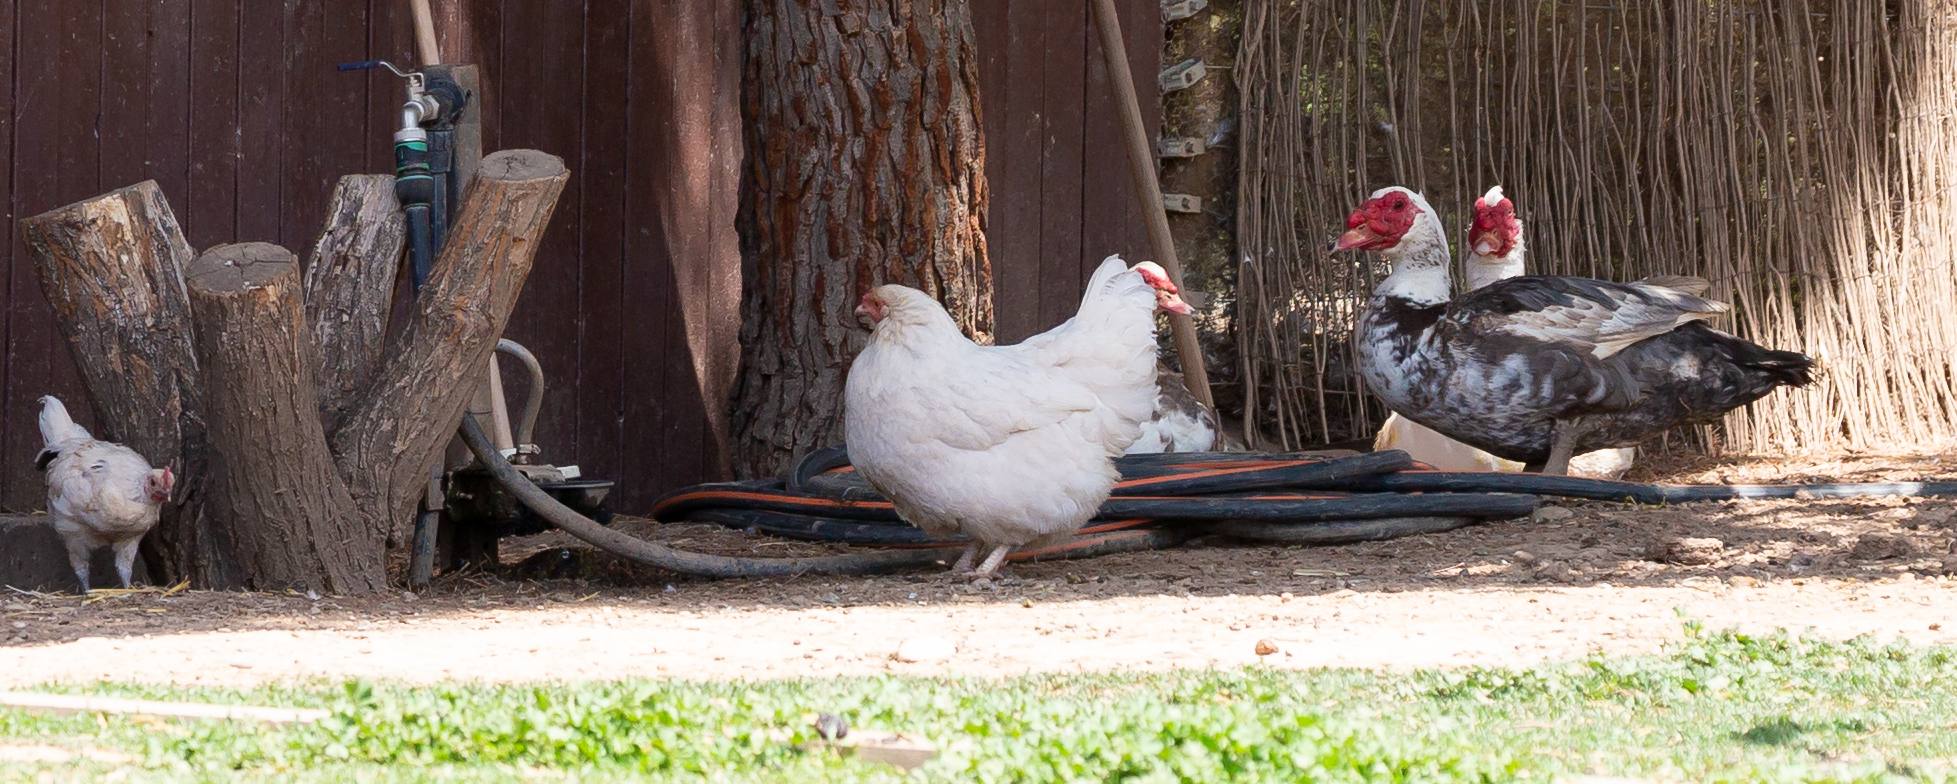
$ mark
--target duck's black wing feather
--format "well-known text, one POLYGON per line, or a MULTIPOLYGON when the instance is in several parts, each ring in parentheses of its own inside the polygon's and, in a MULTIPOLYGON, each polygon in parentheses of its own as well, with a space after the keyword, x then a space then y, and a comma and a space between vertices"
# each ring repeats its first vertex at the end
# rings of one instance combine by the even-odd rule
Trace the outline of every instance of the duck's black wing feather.
POLYGON ((1448 319, 1466 333, 1478 336, 1502 335, 1576 348, 1604 359, 1641 340, 1664 334, 1685 324, 1719 315, 1729 307, 1656 282, 1619 283, 1578 277, 1520 276, 1489 284, 1457 299, 1448 309, 1448 319))

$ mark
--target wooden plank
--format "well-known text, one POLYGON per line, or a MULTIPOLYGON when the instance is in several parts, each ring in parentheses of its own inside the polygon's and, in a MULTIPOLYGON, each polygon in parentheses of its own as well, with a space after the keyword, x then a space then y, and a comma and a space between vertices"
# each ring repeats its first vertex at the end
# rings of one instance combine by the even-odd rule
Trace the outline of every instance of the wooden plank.
POLYGON ((668 257, 673 277, 667 314, 679 322, 668 326, 668 361, 664 363, 658 400, 674 415, 666 417, 664 435, 668 451, 686 454, 691 458, 659 478, 662 483, 676 483, 674 470, 683 470, 686 477, 702 476, 707 418, 717 417, 725 402, 707 400, 704 391, 704 365, 713 349, 706 345, 708 311, 725 305, 711 300, 715 244, 708 225, 712 211, 710 178, 713 158, 713 109, 718 85, 714 71, 717 13, 708 3, 689 3, 671 12, 677 34, 668 71, 674 80, 671 99, 651 109, 670 113, 674 166, 665 174, 672 179, 658 192, 672 196, 667 214, 673 242, 668 257))
MULTIPOLYGON (((187 104, 198 109, 188 115, 189 138, 186 192, 173 207, 180 215, 187 240, 197 249, 237 239, 237 180, 241 140, 238 135, 240 89, 238 19, 240 0, 191 0, 188 45, 190 70, 187 104)), ((177 196, 166 191, 166 198, 177 196)))
POLYGON ((620 475, 623 440, 622 419, 625 402, 624 372, 628 362, 623 347, 629 298, 624 288, 625 242, 630 222, 625 211, 628 126, 627 88, 631 58, 629 29, 632 0, 592 0, 586 8, 583 137, 571 186, 581 201, 578 259, 580 318, 574 376, 576 460, 586 475, 618 481, 611 500, 614 509, 633 510, 648 499, 642 479, 620 475))
MULTIPOLYGON (((435 23, 443 58, 451 64, 474 64, 480 66, 483 89, 483 149, 488 153, 512 147, 501 140, 500 125, 504 117, 499 109, 504 77, 502 62, 506 33, 516 34, 514 51, 537 54, 528 38, 530 31, 505 25, 503 3, 489 0, 433 0, 435 23)), ((409 35, 409 44, 412 48, 411 19, 404 13, 399 18, 400 29, 409 35)), ((530 2, 512 5, 556 8, 568 16, 559 3, 530 2)), ((419 65, 418 59, 409 53, 405 61, 419 65)), ((519 57, 516 62, 528 69, 528 61, 519 57)), ((520 107, 533 96, 524 96, 519 102, 520 107)), ((395 2, 405 10, 407 4, 395 2)))
MULTIPOLYGON (((102 106, 102 8, 100 4, 39 0, 24 0, 16 13, 15 82, 19 89, 12 106, 14 129, 12 215, 31 215, 100 193, 100 143, 95 131, 102 106)), ((64 338, 59 333, 31 264, 11 264, 6 353, 8 384, 0 409, 8 420, 0 455, 31 455, 40 448, 35 400, 44 393, 60 396, 84 426, 96 426, 64 338)), ((0 475, 0 497, 10 509, 31 509, 45 505, 41 476, 31 471, 13 470, 0 475)), ((7 238, 15 261, 26 258, 17 233, 7 238)))
MULTIPOLYGON (((17 0, 0 0, 0 91, 7 99, 6 108, 0 110, 0 229, 6 232, 0 240, 0 270, 8 270, 9 274, 0 274, 0 304, 11 303, 13 287, 12 263, 20 234, 16 226, 13 195, 16 114, 20 105, 15 69, 17 8, 17 0)), ((10 308, 0 307, 0 401, 13 399, 13 378, 6 360, 6 347, 10 345, 10 308)), ((21 473, 18 469, 25 456, 11 457, 0 455, 0 465, 10 473, 21 473)), ((16 417, 0 415, 0 445, 10 444, 7 434, 16 417)), ((5 495, 5 487, 0 483, 0 508, 22 508, 5 495)))
POLYGON ((707 416, 701 469, 704 473, 694 477, 673 477, 674 485, 697 481, 731 479, 731 424, 728 408, 739 374, 742 285, 741 260, 736 218, 739 210, 741 169, 745 165, 740 97, 744 68, 742 3, 738 0, 717 0, 715 7, 713 58, 715 86, 709 94, 712 103, 711 142, 712 160, 708 174, 710 224, 704 274, 706 290, 702 311, 708 327, 697 340, 702 394, 707 416))
POLYGON ((336 64, 353 59, 364 48, 367 31, 366 7, 362 4, 301 3, 292 5, 285 19, 284 93, 292 98, 283 105, 283 166, 281 171, 280 240, 283 247, 304 249, 313 241, 335 184, 344 175, 363 172, 370 133, 363 111, 367 93, 361 76, 337 71, 336 64))
MULTIPOLYGON (((242 0, 238 10, 238 56, 236 73, 231 76, 239 96, 236 184, 237 206, 235 236, 222 241, 240 242, 251 241, 280 242, 282 192, 285 150, 284 137, 286 19, 290 3, 242 0)), ((316 217, 308 223, 309 228, 318 225, 316 217)))
POLYGON ((973 6, 976 25, 979 19, 994 20, 975 27, 982 62, 997 63, 982 71, 979 96, 986 134, 988 188, 990 194, 987 237, 995 281, 996 331, 1001 342, 1013 342, 1047 328, 1040 324, 1039 294, 1043 258, 1048 254, 1042 238, 1043 174, 1046 123, 1044 98, 1047 85, 1044 73, 1047 26, 1040 0, 1014 0, 1009 4, 973 6))
POLYGON ((639 315, 622 339, 624 355, 633 359, 626 365, 621 480, 648 490, 670 484, 670 477, 698 474, 697 450, 670 452, 671 431, 678 419, 693 412, 681 412, 680 401, 666 399, 664 379, 667 364, 691 361, 676 345, 681 343, 673 269, 675 258, 688 251, 684 236, 687 185, 680 173, 677 82, 691 14, 686 8, 674 14, 635 2, 632 11, 628 100, 630 138, 626 174, 626 213, 633 227, 627 236, 623 287, 639 315))
MULTIPOLYGON (((497 93, 523 97, 519 109, 484 121, 500 125, 502 143, 508 147, 542 150, 577 161, 583 127, 584 14, 544 3, 513 3, 504 8, 502 22, 508 32, 519 32, 523 45, 504 48, 497 93)), ((547 460, 577 462, 575 391, 564 381, 578 377, 577 339, 582 311, 579 299, 578 230, 581 220, 580 192, 574 185, 561 200, 543 237, 533 269, 505 335, 531 349, 543 366, 547 380, 556 379, 560 388, 545 393, 536 435, 547 460)), ((525 373, 505 373, 506 399, 514 414, 532 394, 525 373)), ((581 173, 573 172, 574 181, 582 182, 581 173)))
POLYGON ((103 31, 105 39, 102 71, 107 84, 118 87, 103 91, 99 131, 102 142, 99 177, 105 189, 121 187, 154 178, 166 195, 181 201, 186 198, 190 62, 185 44, 189 37, 190 0, 149 0, 133 3, 104 3, 103 31))
MULTIPOLYGON (((1090 28, 1090 40, 1084 51, 1087 79, 1082 111, 1087 143, 1083 151, 1084 182, 1108 184, 1083 192, 1080 263, 1085 276, 1110 253, 1119 253, 1130 263, 1154 258, 1143 216, 1137 211, 1131 168, 1123 145, 1124 127, 1096 30, 1090 28)), ((1154 0, 1116 0, 1131 72, 1151 138, 1159 136, 1160 117, 1157 80, 1163 34, 1159 6, 1154 0)))
MULTIPOLYGON (((1047 36, 1037 55, 1043 62, 1042 136, 1041 237, 1038 316, 1034 331, 1043 331, 1066 320, 1077 309, 1084 280, 1081 242, 1085 132, 1083 113, 1087 54, 1097 53, 1088 24, 1087 3, 1042 3, 1047 36)), ((1120 151, 1118 144, 1099 145, 1120 151)), ((1030 49, 1025 56, 1037 56, 1030 49)))
MULTIPOLYGON (((401 79, 383 69, 368 71, 363 80, 346 73, 341 77, 361 81, 365 92, 365 117, 366 135, 363 141, 365 163, 362 173, 394 173, 391 137, 399 125, 400 108, 405 96, 405 85, 401 79)), ((416 66, 411 18, 407 3, 387 0, 370 4, 366 38, 365 59, 386 60, 402 67, 416 66)))

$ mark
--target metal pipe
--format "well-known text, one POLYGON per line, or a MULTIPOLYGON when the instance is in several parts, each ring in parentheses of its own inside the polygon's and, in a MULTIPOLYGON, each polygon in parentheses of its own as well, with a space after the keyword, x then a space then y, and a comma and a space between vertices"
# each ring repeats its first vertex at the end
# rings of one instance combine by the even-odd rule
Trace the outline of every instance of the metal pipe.
POLYGON ((515 438, 517 445, 534 444, 534 429, 540 413, 545 385, 544 373, 537 358, 523 346, 510 339, 499 339, 496 349, 517 359, 529 373, 530 385, 523 415, 515 438))
MULTIPOLYGON (((1113 0, 1094 0, 1093 5, 1103 50, 1122 121, 1137 196, 1155 255, 1155 260, 1178 286, 1182 285, 1183 275, 1168 224, 1155 168, 1155 154, 1148 140, 1113 0)), ((1186 387, 1203 405, 1215 407, 1193 321, 1188 315, 1168 314, 1186 387)))

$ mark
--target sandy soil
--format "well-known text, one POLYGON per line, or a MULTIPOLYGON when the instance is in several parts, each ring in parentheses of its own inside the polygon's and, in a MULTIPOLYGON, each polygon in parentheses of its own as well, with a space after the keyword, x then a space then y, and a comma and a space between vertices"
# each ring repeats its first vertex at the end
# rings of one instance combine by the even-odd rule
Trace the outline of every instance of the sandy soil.
MULTIPOLYGON (((1268 664, 1285 667, 1527 663, 1604 652, 1651 651, 1682 634, 1681 614, 1712 626, 1957 643, 1957 499, 1873 499, 1849 501, 1734 502, 1644 509, 1601 503, 1566 503, 1535 518, 1398 541, 1320 548, 1253 546, 1209 539, 1172 551, 1015 566, 1011 577, 987 589, 935 574, 732 582, 689 580, 619 563, 549 535, 506 544, 507 560, 533 556, 501 574, 445 577, 426 594, 349 598, 200 592, 74 597, 0 594, 0 685, 103 678, 202 684, 245 684, 294 678, 364 676, 420 682, 449 679, 520 681, 658 676, 694 678, 816 677, 893 672, 998 675, 1034 672, 1268 664)), ((1932 458, 1862 458, 1837 462, 1750 462, 1644 469, 1673 480, 1702 482, 1912 479, 1957 475, 1957 466, 1932 458)), ((626 523, 628 529, 698 550, 786 555, 820 551, 820 546, 764 541, 709 526, 626 523)))

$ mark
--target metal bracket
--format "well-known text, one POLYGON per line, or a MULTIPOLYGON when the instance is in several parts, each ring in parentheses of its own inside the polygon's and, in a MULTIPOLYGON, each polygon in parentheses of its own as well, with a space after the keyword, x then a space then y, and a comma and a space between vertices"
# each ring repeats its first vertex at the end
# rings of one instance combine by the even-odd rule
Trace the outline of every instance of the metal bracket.
POLYGON ((1171 23, 1189 18, 1206 9, 1209 5, 1208 0, 1161 0, 1162 18, 1165 23, 1171 23))
POLYGON ((1158 84, 1161 91, 1167 93, 1188 88, 1204 77, 1206 73, 1205 65, 1200 59, 1192 58, 1163 69, 1158 78, 1158 84))
POLYGON ((1158 140, 1157 149, 1158 157, 1165 158, 1189 158, 1201 155, 1206 151, 1206 145, 1204 140, 1198 137, 1163 137, 1158 140))
POLYGON ((1201 197, 1185 194, 1163 193, 1163 207, 1167 212, 1192 214, 1201 213, 1201 197))

